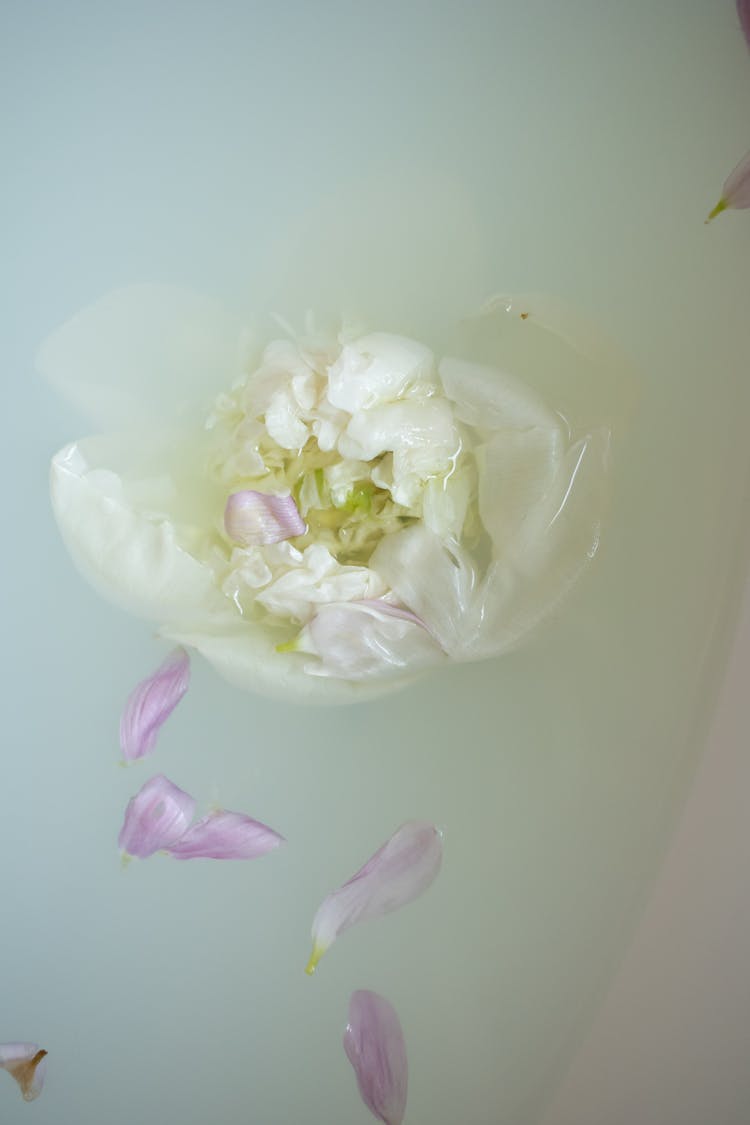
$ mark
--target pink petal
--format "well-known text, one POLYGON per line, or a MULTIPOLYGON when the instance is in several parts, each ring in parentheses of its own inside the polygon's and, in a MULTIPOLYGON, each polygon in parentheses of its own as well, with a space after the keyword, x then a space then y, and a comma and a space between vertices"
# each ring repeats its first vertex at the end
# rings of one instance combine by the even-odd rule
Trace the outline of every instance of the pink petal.
POLYGON ((126 855, 145 858, 160 850, 164 850, 177 843, 186 832, 195 811, 195 800, 161 774, 148 781, 130 801, 126 809, 124 821, 119 837, 119 846, 126 855))
POLYGON ((721 198, 707 217, 706 222, 709 222, 721 212, 728 209, 746 209, 750 207, 750 151, 732 171, 724 184, 721 198))
POLYGON ((173 845, 167 849, 172 856, 182 860, 198 858, 223 859, 253 859, 263 855, 277 847, 285 839, 269 827, 243 814, 222 810, 211 814, 196 823, 173 845))
POLYGON ((38 1097, 42 1090, 46 1071, 46 1061, 47 1051, 39 1048, 36 1043, 14 1043, 0 1044, 0 1067, 9 1072, 19 1085, 24 1100, 31 1101, 38 1097))
POLYGON ((245 490, 231 494, 228 499, 224 515, 225 530, 230 539, 245 546, 249 546, 276 543, 304 533, 306 526, 291 495, 287 496, 272 495, 250 490, 245 490))
POLYGON ((750 0, 737 0, 737 11, 741 27, 748 47, 750 47, 750 0))
POLYGON ((186 651, 180 647, 172 652, 154 673, 139 683, 128 697, 120 722, 120 745, 125 761, 132 761, 145 756, 153 750, 161 727, 187 691, 190 677, 190 660, 186 651))
POLYGON ((354 1069, 362 1099, 374 1116, 387 1125, 401 1125, 406 1108, 408 1081, 408 1066, 404 1038, 397 1014, 389 1002, 374 992, 363 990, 353 993, 350 999, 348 1024, 343 1039, 343 1045, 348 1058, 354 1069))
POLYGON ((440 868, 442 857, 442 837, 433 825, 425 822, 412 821, 402 825, 350 880, 326 897, 314 919, 312 928, 313 948, 306 972, 312 974, 322 956, 339 935, 356 923, 377 917, 397 909, 415 899, 433 882, 440 868))

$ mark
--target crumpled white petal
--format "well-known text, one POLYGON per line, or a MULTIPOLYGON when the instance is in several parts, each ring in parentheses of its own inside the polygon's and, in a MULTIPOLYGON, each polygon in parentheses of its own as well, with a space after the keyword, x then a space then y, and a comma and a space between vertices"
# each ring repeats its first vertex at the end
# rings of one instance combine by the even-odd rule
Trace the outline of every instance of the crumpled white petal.
POLYGON ((306 664, 306 671, 315 676, 332 676, 357 680, 391 676, 403 670, 415 672, 444 660, 444 654, 424 626, 416 621, 413 615, 400 613, 386 603, 349 601, 322 605, 295 642, 294 651, 312 654, 320 659, 306 664))
POLYGON ((352 414, 369 409, 380 403, 396 399, 411 385, 418 383, 423 387, 433 379, 433 354, 428 348, 414 340, 399 336, 376 332, 360 338, 350 344, 344 346, 339 357, 328 371, 328 399, 333 406, 352 414))
POLYGON ((288 617, 301 624, 309 620, 316 605, 365 598, 375 598, 386 592, 386 587, 376 572, 369 567, 345 566, 338 563, 327 549, 319 544, 312 544, 299 557, 299 564, 286 572, 257 595, 256 601, 271 612, 288 617))
POLYGON ((48 1052, 34 1043, 20 1042, 0 1044, 0 1069, 4 1069, 16 1080, 25 1101, 35 1100, 42 1092, 47 1066, 46 1059, 48 1052))

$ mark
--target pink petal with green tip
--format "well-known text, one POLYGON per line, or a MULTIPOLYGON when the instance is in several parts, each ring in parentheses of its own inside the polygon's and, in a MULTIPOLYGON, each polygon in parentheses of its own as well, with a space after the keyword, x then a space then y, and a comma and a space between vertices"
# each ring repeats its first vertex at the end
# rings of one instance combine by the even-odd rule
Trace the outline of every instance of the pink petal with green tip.
POLYGON ((186 833, 195 811, 195 800, 161 774, 148 781, 130 801, 127 807, 123 825, 119 835, 119 846, 126 855, 141 858, 146 858, 177 843, 186 833))
POLYGON ((221 810, 209 815, 196 823, 174 844, 166 849, 174 858, 182 860, 201 858, 228 860, 244 860, 258 858, 276 848, 284 839, 281 835, 260 822, 240 813, 221 810))

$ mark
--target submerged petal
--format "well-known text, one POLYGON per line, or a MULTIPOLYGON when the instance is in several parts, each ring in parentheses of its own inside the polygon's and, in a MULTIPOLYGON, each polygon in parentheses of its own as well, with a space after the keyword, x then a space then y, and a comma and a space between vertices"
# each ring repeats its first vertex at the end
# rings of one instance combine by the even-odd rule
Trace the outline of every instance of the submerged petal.
POLYGON ((276 543, 303 534, 306 526, 291 495, 283 496, 267 494, 252 490, 243 490, 230 495, 226 505, 224 517, 225 528, 230 539, 247 547, 276 543))
POLYGON ((38 1097, 42 1090, 45 1076, 47 1051, 39 1048, 37 1044, 18 1042, 14 1043, 0 1044, 0 1068, 5 1069, 18 1083, 24 1100, 31 1101, 38 1097))
POLYGON ((750 0, 737 0, 737 11, 741 27, 748 47, 750 47, 750 0))
POLYGON ((260 822, 240 813, 221 810, 209 815, 196 823, 174 844, 166 849, 174 858, 184 860, 198 858, 223 859, 252 859, 263 855, 276 848, 284 839, 281 835, 260 822))
POLYGON ((393 1006, 383 997, 371 991, 359 989, 350 996, 349 1019, 343 1038, 344 1050, 355 1072, 362 1099, 373 1115, 386 1125, 401 1125, 406 1109, 408 1082, 408 1064, 405 1044, 400 1022, 393 1006))
POLYGON ((308 664, 307 671, 313 675, 341 677, 356 680, 387 676, 407 670, 415 673, 444 659, 442 651, 416 615, 379 599, 324 604, 305 627, 294 645, 293 651, 309 653, 318 657, 318 662, 308 664))
POLYGON ((440 833, 432 824, 421 821, 410 821, 401 826, 352 878, 325 898, 314 919, 312 927, 313 950, 305 972, 312 974, 322 956, 339 935, 356 923, 381 916, 411 902, 430 886, 438 874, 442 859, 442 842, 440 833))
POLYGON ((729 209, 746 209, 750 207, 750 151, 743 158, 730 174, 724 184, 721 197, 707 217, 706 222, 710 221, 723 211, 729 209))
POLYGON ((153 750, 161 727, 187 691, 190 677, 190 662, 188 654, 182 647, 178 647, 166 659, 154 673, 139 683, 128 698, 120 722, 120 744, 124 759, 129 762, 145 756, 153 750))
POLYGON ((195 811, 195 802, 193 798, 173 784, 164 775, 158 775, 148 781, 129 802, 118 842, 121 849, 126 855, 143 858, 176 844, 186 832, 195 811))

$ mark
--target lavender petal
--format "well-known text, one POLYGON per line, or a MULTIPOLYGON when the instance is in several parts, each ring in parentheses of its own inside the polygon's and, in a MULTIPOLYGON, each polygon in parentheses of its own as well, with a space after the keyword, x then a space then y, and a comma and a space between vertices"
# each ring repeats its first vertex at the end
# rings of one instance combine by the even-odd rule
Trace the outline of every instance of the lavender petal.
POLYGON ((244 546, 253 546, 276 543, 303 534, 307 528, 292 496, 278 496, 251 490, 245 490, 230 494, 225 508, 224 521, 226 532, 230 539, 244 546))
POLYGON ((166 659, 155 672, 140 682, 130 694, 124 708, 120 723, 120 745, 125 761, 133 761, 148 755, 154 748, 161 727, 187 691, 190 678, 190 661, 187 652, 179 646, 166 659))
POLYGON ((121 849, 126 855, 141 858, 146 858, 158 851, 167 849, 178 842, 185 834, 195 811, 195 800, 161 774, 146 782, 128 804, 118 842, 121 849))
POLYGON ((392 1005, 384 998, 371 991, 361 990, 353 993, 350 999, 348 1024, 343 1037, 343 1047, 355 1072, 362 1099, 373 1115, 386 1125, 401 1125, 406 1108, 408 1085, 408 1064, 404 1038, 398 1017, 392 1005))
POLYGON ((185 860, 199 858, 244 860, 257 858, 276 848, 285 839, 269 827, 243 814, 221 810, 209 815, 196 823, 174 844, 166 849, 175 859, 185 860))

